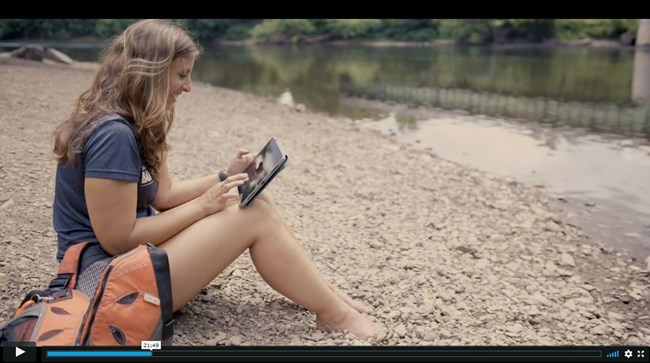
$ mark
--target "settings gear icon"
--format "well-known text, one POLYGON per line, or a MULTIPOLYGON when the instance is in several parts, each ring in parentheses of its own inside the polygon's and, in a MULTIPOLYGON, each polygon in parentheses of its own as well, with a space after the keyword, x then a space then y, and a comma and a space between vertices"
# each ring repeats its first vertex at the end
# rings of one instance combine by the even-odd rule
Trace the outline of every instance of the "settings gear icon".
POLYGON ((624 353, 626 358, 631 358, 633 354, 633 352, 632 351, 628 349, 629 350, 624 351, 626 352, 624 353))

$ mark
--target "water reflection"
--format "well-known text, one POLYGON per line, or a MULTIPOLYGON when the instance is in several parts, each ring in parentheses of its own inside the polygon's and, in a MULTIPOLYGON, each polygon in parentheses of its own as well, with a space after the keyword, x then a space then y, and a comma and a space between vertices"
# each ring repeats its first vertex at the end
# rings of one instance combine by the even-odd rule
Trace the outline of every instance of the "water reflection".
POLYGON ((305 104, 310 110, 336 115, 343 114, 353 119, 366 118, 367 112, 344 105, 341 100, 347 96, 462 110, 499 117, 515 118, 536 122, 587 128, 595 132, 617 132, 625 135, 650 137, 650 108, 633 102, 640 99, 647 84, 648 64, 633 48, 521 48, 441 47, 393 48, 313 46, 309 47, 224 47, 207 49, 194 71, 197 80, 274 98, 289 89, 297 103, 305 104))
MULTIPOLYGON (((420 119, 416 129, 406 129, 398 122, 399 118, 393 113, 378 121, 365 122, 364 125, 430 151, 443 158, 476 168, 504 175, 544 189, 552 196, 566 203, 560 207, 567 211, 569 217, 598 239, 618 247, 624 247, 636 255, 644 258, 650 254, 650 186, 650 146, 647 142, 637 141, 612 136, 608 137, 545 127, 535 127, 525 123, 513 123, 481 116, 457 115, 419 109, 414 111, 420 119)), ((398 112, 407 113, 412 112, 403 108, 398 112)))
POLYGON ((290 89, 299 103, 322 105, 317 111, 336 112, 336 102, 321 102, 312 99, 313 93, 303 93, 308 89, 318 89, 320 97, 338 98, 340 92, 345 86, 364 87, 370 83, 392 86, 449 88, 532 97, 541 97, 588 102, 630 103, 633 55, 633 49, 551 48, 482 48, 478 47, 396 48, 355 47, 351 48, 319 46, 315 47, 227 47, 208 49, 195 67, 197 79, 226 87, 267 93, 272 90, 290 89))
MULTIPOLYGON (((289 89, 295 100, 311 110, 336 115, 342 114, 354 119, 365 118, 365 112, 345 106, 341 101, 346 96, 352 96, 469 111, 475 113, 576 127, 585 127, 595 132, 603 131, 650 137, 650 108, 638 104, 647 102, 650 97, 650 52, 631 48, 507 47, 346 47, 324 46, 292 47, 267 46, 263 47, 208 47, 193 71, 195 80, 265 96, 276 97, 289 89)), ((69 48, 64 50, 74 59, 87 61, 98 57, 99 49, 69 48)))
POLYGON ((535 98, 494 93, 477 92, 470 90, 423 87, 419 88, 369 83, 364 87, 348 87, 345 92, 349 96, 415 105, 431 106, 451 110, 465 110, 471 113, 536 122, 558 126, 562 125, 567 126, 585 128, 593 132, 612 132, 630 136, 644 136, 650 138, 650 108, 644 104, 587 103, 583 102, 559 100, 547 98, 535 98))

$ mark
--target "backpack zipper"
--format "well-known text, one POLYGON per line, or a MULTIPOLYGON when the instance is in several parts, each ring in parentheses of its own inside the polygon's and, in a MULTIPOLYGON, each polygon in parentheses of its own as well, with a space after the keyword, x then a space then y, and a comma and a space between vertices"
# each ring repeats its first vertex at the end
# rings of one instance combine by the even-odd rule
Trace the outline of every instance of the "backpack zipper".
POLYGON ((84 346, 88 345, 89 335, 90 329, 94 321, 95 317, 95 313, 98 307, 101 302, 108 279, 112 270, 114 266, 110 264, 106 269, 102 275, 97 291, 96 290, 93 303, 90 307, 84 318, 85 320, 80 332, 79 337, 79 345, 84 346))

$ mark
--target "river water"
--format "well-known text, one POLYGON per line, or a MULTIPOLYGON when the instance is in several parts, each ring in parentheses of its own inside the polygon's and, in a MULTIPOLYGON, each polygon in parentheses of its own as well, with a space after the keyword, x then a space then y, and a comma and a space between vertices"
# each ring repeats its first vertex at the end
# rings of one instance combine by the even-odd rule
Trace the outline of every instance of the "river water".
POLYGON ((613 247, 626 249, 632 255, 642 260, 650 255, 650 162, 650 144, 644 139, 633 139, 612 135, 595 134, 573 129, 560 129, 478 115, 392 105, 382 105, 363 99, 349 99, 351 104, 385 110, 387 116, 374 121, 366 120, 363 125, 431 152, 443 158, 478 169, 511 177, 544 190, 554 201, 552 207, 567 217, 569 222, 579 226, 595 239, 613 247), (410 127, 402 126, 397 115, 412 117, 410 127))
MULTIPOLYGON (((357 120, 364 125, 430 151, 441 157, 475 168, 512 177, 542 189, 554 198, 555 207, 597 240, 616 248, 623 248, 641 260, 650 255, 650 112, 650 52, 628 48, 545 47, 388 47, 332 46, 276 47, 208 47, 195 66, 193 80, 273 98, 287 91, 309 110, 357 120)), ((94 61, 99 50, 60 47, 76 60, 94 61)))

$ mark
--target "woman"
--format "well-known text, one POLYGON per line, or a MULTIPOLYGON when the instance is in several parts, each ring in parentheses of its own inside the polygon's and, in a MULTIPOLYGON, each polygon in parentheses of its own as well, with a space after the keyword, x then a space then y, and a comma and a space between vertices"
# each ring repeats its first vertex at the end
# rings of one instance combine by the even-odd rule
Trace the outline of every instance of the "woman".
POLYGON ((268 195, 263 195, 247 208, 238 208, 236 192, 230 191, 246 182, 248 176, 241 171, 255 156, 240 149, 228 167, 220 173, 182 182, 172 182, 167 164, 167 134, 173 122, 175 101, 182 93, 191 91, 191 72, 201 49, 180 27, 162 20, 144 20, 133 24, 114 40, 106 51, 91 88, 80 96, 71 115, 54 133, 54 153, 58 164, 57 168, 53 219, 59 242, 58 260, 70 245, 82 241, 96 241, 96 248, 83 256, 80 283, 89 293, 95 290, 97 278, 90 271, 100 270, 110 256, 124 253, 141 244, 151 243, 166 251, 169 260, 174 311, 184 306, 244 251, 249 250, 256 269, 269 285, 293 301, 315 313, 317 326, 324 330, 346 330, 359 337, 368 338, 377 334, 377 328, 364 314, 367 306, 354 300, 325 280, 301 248, 289 226, 268 195))

